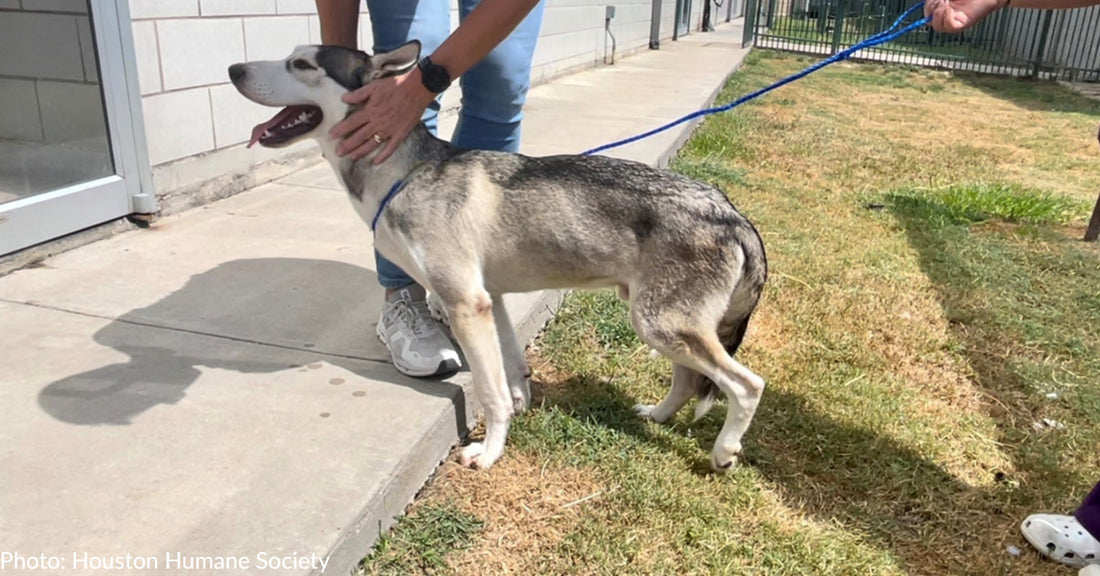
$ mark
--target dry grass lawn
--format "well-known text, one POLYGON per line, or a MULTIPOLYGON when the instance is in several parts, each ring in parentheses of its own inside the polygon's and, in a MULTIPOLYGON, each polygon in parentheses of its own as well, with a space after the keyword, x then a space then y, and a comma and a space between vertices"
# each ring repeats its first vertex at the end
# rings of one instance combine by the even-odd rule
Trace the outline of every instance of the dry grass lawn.
MULTIPOLYGON (((739 358, 769 381, 739 467, 723 477, 707 472, 708 452, 725 412, 721 408, 694 424, 688 409, 666 427, 636 420, 630 406, 660 399, 671 371, 664 359, 651 359, 628 325, 625 306, 609 293, 574 293, 529 353, 535 371, 536 407, 514 423, 507 455, 489 473, 444 466, 404 519, 360 568, 364 574, 456 574, 1053 575, 1073 572, 1031 553, 1016 526, 1032 511, 1069 512, 1100 476, 1100 248, 1080 242, 1088 209, 1100 189, 1099 105, 1053 84, 874 65, 836 65, 739 110, 709 119, 684 149, 673 168, 720 186, 757 225, 765 239, 773 275, 739 358), (1036 428, 1043 418, 1059 421, 1065 429, 1036 428)), ((809 64, 808 58, 757 51, 718 99, 724 102, 809 64)))

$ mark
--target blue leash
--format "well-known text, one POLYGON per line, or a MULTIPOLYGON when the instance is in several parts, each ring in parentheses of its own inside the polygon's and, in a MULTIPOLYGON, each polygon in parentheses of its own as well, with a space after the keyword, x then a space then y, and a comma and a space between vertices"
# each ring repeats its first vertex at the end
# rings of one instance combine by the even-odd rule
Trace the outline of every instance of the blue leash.
MULTIPOLYGON (((909 8, 887 29, 822 61, 772 84, 742 97, 731 103, 721 106, 696 111, 650 131, 632 137, 607 144, 585 151, 580 155, 590 155, 638 141, 699 117, 724 112, 761 96, 775 89, 804 77, 826 66, 848 58, 857 51, 888 42, 930 23, 931 19, 927 17, 898 29, 904 19, 925 3, 921 2, 909 8)), ((395 183, 381 202, 371 222, 371 230, 375 230, 379 219, 388 204, 403 187, 403 179, 395 183)))
POLYGON ((931 18, 925 17, 902 28, 898 29, 904 19, 917 9, 923 7, 924 2, 920 2, 907 10, 887 29, 826 59, 803 70, 744 96, 729 104, 696 111, 657 128, 641 134, 607 144, 585 151, 580 155, 590 155, 638 141, 667 130, 699 117, 724 112, 748 102, 782 86, 804 77, 826 66, 848 58, 857 51, 888 42, 930 23, 931 18))
POLYGON ((401 189, 404 183, 404 179, 402 179, 395 182, 384 198, 382 199, 370 225, 372 232, 375 232, 377 224, 385 208, 401 189))

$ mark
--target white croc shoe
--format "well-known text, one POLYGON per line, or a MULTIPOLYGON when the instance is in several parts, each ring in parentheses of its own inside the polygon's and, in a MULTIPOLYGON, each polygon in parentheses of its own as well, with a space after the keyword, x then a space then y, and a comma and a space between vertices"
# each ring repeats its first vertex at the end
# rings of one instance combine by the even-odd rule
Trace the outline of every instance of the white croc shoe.
POLYGON ((1100 564, 1100 543, 1085 530, 1072 515, 1034 514, 1026 518, 1021 524, 1020 528, 1025 538, 1039 553, 1048 558, 1072 566, 1079 567, 1100 564))

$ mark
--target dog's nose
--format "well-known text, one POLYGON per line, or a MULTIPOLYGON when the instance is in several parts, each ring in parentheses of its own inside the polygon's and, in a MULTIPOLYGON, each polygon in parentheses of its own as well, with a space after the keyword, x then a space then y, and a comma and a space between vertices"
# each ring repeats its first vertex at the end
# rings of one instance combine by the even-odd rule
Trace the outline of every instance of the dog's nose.
POLYGON ((228 73, 231 81, 236 82, 243 78, 246 74, 247 70, 246 66, 243 64, 232 64, 228 69, 228 73))

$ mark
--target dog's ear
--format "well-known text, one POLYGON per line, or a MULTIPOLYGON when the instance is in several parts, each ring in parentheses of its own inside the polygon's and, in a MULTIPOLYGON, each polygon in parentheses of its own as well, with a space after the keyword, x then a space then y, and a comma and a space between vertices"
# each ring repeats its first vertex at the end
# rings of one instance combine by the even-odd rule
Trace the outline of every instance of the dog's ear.
POLYGON ((369 66, 365 66, 359 73, 367 77, 361 77, 363 85, 371 80, 395 75, 403 73, 414 67, 419 59, 421 45, 418 40, 413 40, 389 52, 380 53, 370 57, 369 66))

